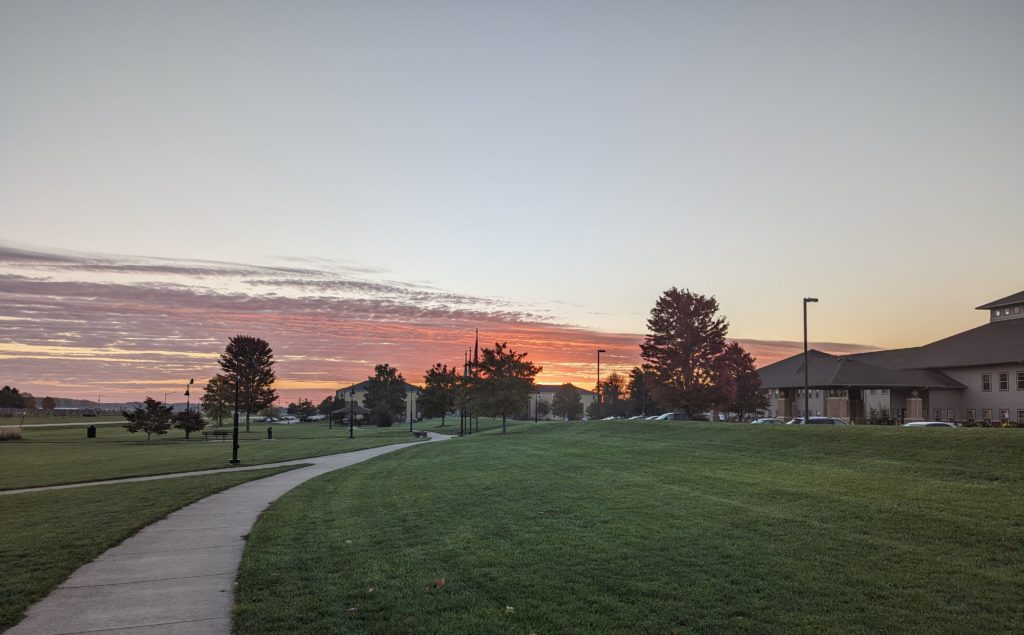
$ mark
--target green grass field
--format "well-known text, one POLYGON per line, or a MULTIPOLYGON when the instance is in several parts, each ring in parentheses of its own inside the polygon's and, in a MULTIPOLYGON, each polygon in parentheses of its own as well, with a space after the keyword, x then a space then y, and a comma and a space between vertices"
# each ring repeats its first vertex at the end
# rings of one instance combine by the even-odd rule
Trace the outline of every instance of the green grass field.
POLYGON ((283 467, 234 473, 187 477, 138 483, 115 484, 75 489, 0 496, 0 632, 13 626, 32 603, 42 598, 77 569, 149 524, 190 503, 232 486, 294 468, 283 467))
MULTIPOLYGON (((96 439, 87 439, 85 428, 24 428, 23 440, 0 442, 0 490, 226 467, 231 456, 231 441, 204 441, 200 433, 193 433, 191 441, 185 441, 183 431, 174 430, 147 443, 144 433, 131 434, 116 425, 99 428, 96 439)), ((251 433, 241 433, 239 455, 242 465, 253 465, 343 452, 411 440, 406 429, 401 426, 356 429, 354 439, 348 439, 348 428, 329 430, 326 423, 286 425, 273 424, 274 440, 266 440, 266 424, 252 424, 251 433)))
POLYGON ((261 517, 249 539, 240 574, 235 623, 236 633, 322 632, 525 633, 856 632, 1024 632, 1024 430, 791 427, 655 422, 513 425, 508 435, 493 434, 493 421, 485 423, 492 433, 409 449, 312 480, 280 499, 261 517))

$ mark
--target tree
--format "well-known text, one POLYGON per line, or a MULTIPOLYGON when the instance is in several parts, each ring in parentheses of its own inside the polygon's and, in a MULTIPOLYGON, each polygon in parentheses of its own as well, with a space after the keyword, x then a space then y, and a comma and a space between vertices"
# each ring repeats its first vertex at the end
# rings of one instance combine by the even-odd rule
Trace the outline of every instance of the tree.
POLYGON ((551 409, 553 415, 563 417, 569 420, 578 420, 581 416, 583 412, 582 400, 578 389, 570 383, 565 383, 556 390, 552 400, 551 409))
POLYGON ((448 412, 454 408, 456 403, 456 394, 459 381, 454 367, 450 369, 445 365, 437 363, 424 374, 424 388, 418 400, 424 417, 431 418, 439 416, 442 418, 442 428, 445 424, 445 418, 448 412))
POLYGON ((55 410, 56 406, 55 400, 51 397, 48 396, 43 398, 42 403, 42 410, 55 410))
POLYGON ((236 335, 230 339, 225 351, 220 355, 219 365, 232 383, 238 382, 240 407, 245 411, 246 432, 250 431, 250 414, 273 404, 277 398, 277 392, 271 387, 276 378, 273 368, 274 363, 273 352, 268 342, 260 338, 242 335, 236 335))
POLYGON ((26 409, 31 410, 36 408, 36 398, 31 394, 26 392, 21 394, 22 398, 22 407, 26 409))
POLYGON ((720 393, 729 398, 722 401, 725 411, 737 413, 741 419, 746 414, 755 414, 769 407, 768 397, 761 391, 761 384, 754 359, 739 343, 731 342, 720 357, 720 393))
POLYGON ((630 403, 630 412, 634 415, 659 412, 662 410, 649 393, 648 379, 649 371, 639 367, 634 367, 630 372, 628 383, 626 389, 630 403))
POLYGON ((317 408, 312 402, 312 401, 306 398, 300 398, 296 404, 295 413, 302 418, 309 417, 317 413, 317 408))
MULTIPOLYGON (((386 364, 375 365, 374 376, 368 378, 363 406, 372 411, 382 413, 387 412, 392 419, 403 415, 406 407, 405 396, 405 380, 396 368, 386 364)), ((375 421, 380 420, 378 415, 370 415, 375 421)))
MULTIPOLYGON (((335 398, 333 395, 329 395, 323 399, 317 407, 317 410, 322 414, 330 416, 332 412, 341 406, 335 404, 335 398)), ((340 405, 344 405, 343 401, 340 405)))
POLYGON ((4 385, 0 392, 0 408, 23 408, 23 400, 22 393, 16 388, 4 385))
POLYGON ((641 354, 650 372, 647 377, 652 394, 663 407, 672 410, 686 410, 690 415, 707 410, 715 399, 718 357, 723 353, 728 325, 724 317, 716 317, 719 306, 717 299, 672 287, 657 300, 647 324, 650 332, 641 345, 641 354))
POLYGON ((203 418, 200 410, 190 410, 184 411, 179 411, 173 415, 173 427, 184 430, 186 440, 190 439, 190 433, 201 430, 206 427, 207 423, 203 418))
POLYGON ((543 418, 550 413, 550 406, 548 402, 541 399, 537 401, 536 408, 536 413, 539 418, 543 418))
POLYGON ((502 417, 502 434, 506 433, 506 420, 508 415, 513 414, 518 415, 533 392, 534 378, 543 369, 526 360, 527 353, 517 353, 508 347, 507 343, 495 343, 495 348, 484 348, 477 366, 479 381, 479 397, 481 414, 502 417))
POLYGON ((219 427, 222 423, 223 418, 229 416, 232 412, 234 396, 234 386, 229 378, 221 374, 217 374, 206 383, 205 391, 200 400, 203 413, 211 419, 215 419, 219 427))
POLYGON ((122 426, 131 433, 141 431, 147 433, 147 444, 152 434, 162 435, 167 433, 171 426, 173 415, 173 406, 166 405, 159 401, 147 397, 142 407, 138 407, 131 411, 121 411, 126 421, 122 426))
MULTIPOLYGON (((625 400, 626 390, 626 381, 624 377, 613 371, 599 386, 599 390, 601 401, 601 405, 600 412, 608 416, 620 416, 625 415, 628 411, 628 405, 625 400)), ((598 414, 595 410, 595 415, 598 414)))

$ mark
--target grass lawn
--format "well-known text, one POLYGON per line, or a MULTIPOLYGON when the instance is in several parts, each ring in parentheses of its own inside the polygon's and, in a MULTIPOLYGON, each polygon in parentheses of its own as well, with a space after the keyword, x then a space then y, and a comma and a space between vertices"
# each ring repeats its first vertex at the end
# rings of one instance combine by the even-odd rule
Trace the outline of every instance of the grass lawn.
MULTIPOLYGON (((231 456, 231 441, 203 441, 201 434, 193 433, 191 441, 185 441, 183 431, 174 430, 147 443, 143 433, 130 434, 119 426, 99 427, 96 439, 87 439, 84 428, 26 428, 21 441, 0 442, 0 490, 226 467, 231 456)), ((354 439, 348 439, 348 428, 329 430, 326 423, 286 425, 273 424, 274 440, 266 440, 266 424, 253 424, 251 433, 241 433, 239 456, 242 465, 253 465, 336 453, 411 440, 405 427, 356 429, 354 439)))
POLYGON ((827 632, 1024 632, 1024 430, 755 426, 734 424, 618 421, 577 424, 515 424, 506 435, 492 433, 412 448, 309 481, 275 503, 260 519, 249 539, 241 568, 235 622, 237 633, 322 632, 520 633, 827 632))
POLYGON ((80 567, 151 523, 188 504, 229 487, 294 468, 284 467, 261 470, 137 483, 115 484, 86 488, 0 496, 0 599, 0 632, 19 622, 28 606, 44 596, 80 567))

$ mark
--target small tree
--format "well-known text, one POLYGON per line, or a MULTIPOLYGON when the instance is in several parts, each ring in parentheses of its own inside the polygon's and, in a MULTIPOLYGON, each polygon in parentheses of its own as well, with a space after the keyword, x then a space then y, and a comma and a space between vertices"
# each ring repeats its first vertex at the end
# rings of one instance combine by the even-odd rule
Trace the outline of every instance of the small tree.
POLYGON ((508 347, 507 343, 496 343, 494 348, 484 348, 478 365, 480 403, 483 414, 502 417, 502 433, 506 433, 506 416, 519 414, 533 390, 534 377, 543 369, 526 360, 527 353, 517 353, 508 347))
MULTIPOLYGON (((317 407, 319 413, 330 416, 334 409, 338 409, 339 406, 335 404, 335 398, 333 395, 329 395, 323 399, 317 407)), ((340 405, 344 405, 343 401, 340 405)))
POLYGON ((536 407, 536 413, 539 418, 543 418, 550 413, 550 406, 548 402, 543 400, 538 400, 536 407))
POLYGON ((272 385, 276 378, 273 366, 275 362, 272 350, 268 342, 260 338, 242 335, 232 337, 220 357, 219 364, 232 383, 238 380, 240 396, 240 406, 245 412, 246 431, 250 431, 250 415, 274 403, 278 396, 272 385))
POLYGON ((122 426, 131 433, 142 431, 147 433, 147 444, 152 434, 163 435, 171 428, 173 416, 173 407, 151 398, 147 397, 142 407, 138 407, 131 411, 121 411, 126 421, 122 426))
POLYGON ((389 406, 384 402, 380 402, 374 406, 369 415, 371 424, 380 427, 390 427, 393 423, 394 419, 393 414, 389 406))
POLYGON ((583 410, 582 400, 578 389, 570 383, 566 383, 559 387, 554 394, 552 401, 551 410, 553 414, 573 421, 577 420, 581 417, 583 410))
POLYGON ((22 407, 29 410, 32 410, 36 408, 36 398, 31 394, 26 392, 22 394, 22 407))
POLYGON ((386 409, 390 414, 392 419, 403 415, 406 406, 405 397, 405 388, 406 384, 404 378, 397 369, 385 363, 374 367, 375 375, 368 378, 364 406, 369 410, 374 411, 386 409))
POLYGON ((737 413, 742 419, 745 414, 755 414, 768 408, 769 404, 768 397, 762 392, 760 378, 755 366, 755 359, 738 343, 732 342, 726 348, 721 357, 722 367, 728 374, 727 384, 731 384, 732 399, 727 402, 727 410, 737 413))
POLYGON ((431 418, 441 416, 443 428, 447 413, 455 407, 458 378, 454 367, 450 369, 445 365, 437 363, 427 371, 424 377, 424 388, 418 400, 424 417, 431 418))
POLYGON ((186 440, 190 439, 190 432, 199 431, 205 428, 207 423, 203 418, 200 411, 191 409, 186 411, 179 411, 173 415, 173 427, 184 430, 186 440))
POLYGON ((317 413, 317 407, 308 399, 304 398, 300 398, 296 404, 296 414, 301 417, 309 417, 317 413))
POLYGON ((49 411, 55 410, 56 406, 55 400, 51 397, 48 396, 43 398, 42 403, 42 409, 47 410, 51 410, 49 411))
POLYGON ((234 386, 228 378, 218 373, 208 381, 203 395, 200 400, 203 413, 211 419, 215 419, 218 426, 222 425, 223 418, 231 415, 234 402, 234 386))

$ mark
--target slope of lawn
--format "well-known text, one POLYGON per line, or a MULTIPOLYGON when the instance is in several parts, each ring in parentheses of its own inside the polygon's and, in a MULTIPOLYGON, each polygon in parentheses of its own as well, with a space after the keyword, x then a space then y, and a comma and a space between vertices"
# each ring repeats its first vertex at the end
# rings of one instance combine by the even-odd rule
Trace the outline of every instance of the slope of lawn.
POLYGON ((798 427, 644 421, 573 424, 516 424, 507 436, 493 432, 409 449, 309 481, 275 503, 259 520, 249 540, 241 569, 235 623, 237 633, 322 632, 516 633, 829 632, 1024 632, 1024 430, 1007 430, 798 427))
POLYGON ((0 599, 0 632, 18 622, 31 604, 43 597, 75 571, 144 527, 195 501, 227 488, 294 468, 282 467, 243 472, 179 478, 139 483, 113 484, 86 488, 6 495, 0 496, 0 599))
MULTIPOLYGON (((87 440, 85 428, 32 428, 25 426, 22 440, 0 442, 0 490, 227 467, 231 454, 231 441, 204 441, 201 434, 195 432, 187 442, 182 431, 174 429, 165 435, 155 436, 147 443, 143 433, 130 434, 119 426, 98 427, 97 438, 87 440)), ((404 427, 355 429, 355 439, 348 439, 348 428, 328 428, 326 423, 288 425, 272 424, 274 440, 266 440, 266 424, 253 424, 250 433, 240 433, 240 465, 254 465, 350 451, 412 440, 404 427)))

